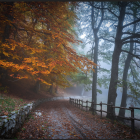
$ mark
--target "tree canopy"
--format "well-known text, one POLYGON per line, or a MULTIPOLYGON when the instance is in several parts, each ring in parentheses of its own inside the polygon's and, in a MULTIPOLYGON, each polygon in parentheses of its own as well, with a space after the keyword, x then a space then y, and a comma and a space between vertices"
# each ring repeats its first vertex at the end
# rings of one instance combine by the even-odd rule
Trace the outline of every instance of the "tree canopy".
POLYGON ((56 2, 1 2, 0 17, 0 30, 1 34, 0 39, 0 64, 1 68, 7 70, 9 75, 19 79, 24 78, 28 78, 29 75, 33 77, 35 80, 39 80, 48 85, 50 85, 54 82, 64 87, 68 86, 68 83, 66 79, 66 76, 79 71, 85 72, 91 70, 94 64, 95 67, 96 64, 82 55, 78 55, 74 49, 72 48, 72 44, 78 44, 82 41, 76 39, 76 34, 73 29, 78 18, 77 18, 73 8, 78 8, 78 4, 75 2, 56 2), (19 73, 16 75, 13 73, 19 73))

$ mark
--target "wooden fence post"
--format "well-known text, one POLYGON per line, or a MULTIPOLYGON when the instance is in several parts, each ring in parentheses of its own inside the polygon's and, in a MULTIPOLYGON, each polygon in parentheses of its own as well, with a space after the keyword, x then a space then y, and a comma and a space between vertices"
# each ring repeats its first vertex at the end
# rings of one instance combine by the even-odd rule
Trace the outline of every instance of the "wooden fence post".
POLYGON ((101 109, 101 119, 102 117, 102 102, 100 103, 101 109))
POLYGON ((77 98, 77 107, 79 107, 79 102, 77 98))
POLYGON ((74 99, 74 106, 76 106, 76 99, 74 99))
POLYGON ((82 111, 83 109, 83 98, 82 100, 82 111))
POLYGON ((71 98, 69 96, 69 103, 71 103, 71 98))
POLYGON ((87 101, 87 111, 88 109, 88 99, 87 101))
POLYGON ((88 101, 86 99, 86 113, 87 111, 87 105, 88 101))
POLYGON ((111 118, 113 124, 114 122, 113 116, 114 118, 113 111, 113 102, 111 102, 111 107, 110 105, 111 109, 111 118))
POLYGON ((135 131, 134 120, 134 108, 133 107, 129 107, 131 110, 131 126, 132 132, 134 135, 135 131))
POLYGON ((94 99, 92 102, 92 113, 94 116, 94 99))
POLYGON ((79 110, 80 108, 80 98, 79 100, 79 110))

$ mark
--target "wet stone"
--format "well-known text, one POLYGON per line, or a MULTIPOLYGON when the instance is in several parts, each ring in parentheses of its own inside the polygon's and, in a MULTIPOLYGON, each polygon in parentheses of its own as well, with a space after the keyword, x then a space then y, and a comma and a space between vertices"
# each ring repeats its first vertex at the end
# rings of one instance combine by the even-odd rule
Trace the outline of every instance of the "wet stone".
POLYGON ((0 116, 1 119, 3 119, 7 118, 7 116, 0 116))

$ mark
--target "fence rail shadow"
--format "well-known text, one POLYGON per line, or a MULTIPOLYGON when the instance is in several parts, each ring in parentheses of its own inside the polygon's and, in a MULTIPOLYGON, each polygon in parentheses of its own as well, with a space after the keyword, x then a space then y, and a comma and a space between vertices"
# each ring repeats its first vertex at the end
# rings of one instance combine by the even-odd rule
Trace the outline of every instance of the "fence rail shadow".
POLYGON ((101 119, 102 117, 102 112, 109 113, 112 115, 112 118, 118 117, 123 119, 130 120, 131 120, 131 128, 133 135, 135 132, 134 120, 140 121, 140 119, 134 118, 134 109, 139 109, 140 111, 140 108, 136 107, 132 107, 126 108, 125 107, 113 106, 113 104, 109 104, 103 103, 101 102, 100 104, 96 104, 93 102, 87 101, 89 100, 84 101, 79 99, 69 98, 69 103, 77 107, 81 108, 83 109, 81 110, 86 109, 87 112, 89 108, 91 108, 93 112, 95 110, 100 112, 101 114, 101 119), (131 112, 131 117, 124 117, 117 115, 113 115, 113 108, 118 108, 128 110, 132 111, 131 112), (108 112, 103 110, 102 107, 104 105, 111 106, 112 110, 112 112, 108 112), (100 110, 94 109, 94 108, 93 106, 95 105, 100 105, 100 110), (92 108, 88 106, 88 103, 91 103, 93 105, 92 107, 92 108), (86 106, 83 106, 83 103, 86 103, 86 106))

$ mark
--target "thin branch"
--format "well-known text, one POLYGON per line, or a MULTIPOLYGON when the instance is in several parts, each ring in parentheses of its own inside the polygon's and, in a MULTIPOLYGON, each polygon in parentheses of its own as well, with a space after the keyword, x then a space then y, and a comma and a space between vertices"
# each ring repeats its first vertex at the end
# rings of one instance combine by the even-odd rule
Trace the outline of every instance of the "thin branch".
MULTIPOLYGON (((104 13, 103 9, 101 9, 101 13, 102 13, 101 19, 97 28, 99 30, 100 27, 103 21, 104 13)), ((103 2, 101 2, 101 7, 103 7, 103 2)))
POLYGON ((111 13, 116 17, 118 18, 118 16, 113 12, 109 9, 107 8, 102 8, 94 6, 90 1, 89 3, 91 4, 89 5, 95 8, 100 9, 107 10, 111 13))
POLYGON ((140 59, 140 57, 138 57, 139 56, 132 53, 125 50, 120 50, 123 52, 124 52, 128 53, 134 57, 136 57, 138 59, 140 59))
POLYGON ((133 78, 134 83, 136 83, 135 78, 131 65, 130 66, 130 67, 133 78))
POLYGON ((133 17, 133 14, 128 12, 125 12, 125 14, 132 15, 133 17))
MULTIPOLYGON (((12 80, 8 80, 8 81, 15 82, 15 81, 21 80, 21 79, 17 79, 13 81, 12 80)), ((23 78, 22 78, 23 79, 23 78)))
POLYGON ((136 23, 140 21, 140 19, 136 20, 130 23, 123 26, 122 28, 124 28, 132 24, 136 23))
POLYGON ((122 39, 121 41, 124 42, 126 40, 134 38, 140 38, 140 34, 134 34, 132 35, 122 39))
MULTIPOLYGON (((110 20, 112 21, 117 22, 119 20, 112 19, 110 20)), ((111 19, 107 18, 103 18, 103 20, 109 20, 111 19)))
POLYGON ((128 34, 132 35, 136 34, 140 35, 139 33, 140 33, 140 32, 134 33, 130 32, 123 32, 123 34, 128 34))
POLYGON ((126 41, 122 43, 122 45, 133 42, 140 44, 140 41, 136 40, 132 40, 130 41, 126 41))
POLYGON ((106 40, 112 43, 114 43, 116 42, 108 39, 106 39, 102 37, 98 38, 101 39, 106 40))
POLYGON ((139 7, 140 7, 140 5, 138 3, 134 2, 132 3, 136 5, 139 7))
POLYGON ((136 65, 136 66, 140 68, 140 67, 133 58, 132 59, 136 65))

